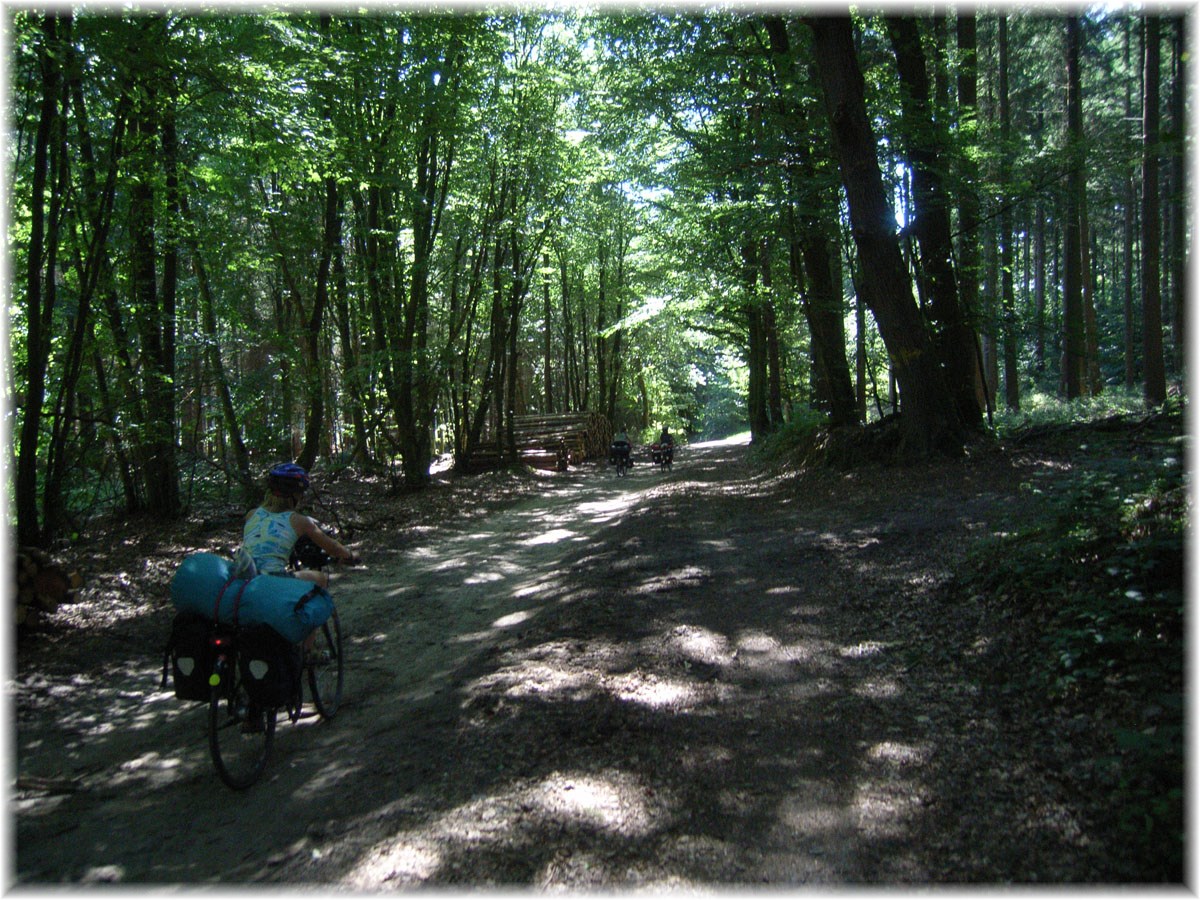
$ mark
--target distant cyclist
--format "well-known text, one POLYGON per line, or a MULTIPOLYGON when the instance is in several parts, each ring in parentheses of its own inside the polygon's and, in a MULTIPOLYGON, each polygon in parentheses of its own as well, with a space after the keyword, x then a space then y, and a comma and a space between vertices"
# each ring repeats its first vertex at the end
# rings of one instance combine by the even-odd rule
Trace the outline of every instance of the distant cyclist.
POLYGON ((622 428, 613 441, 611 450, 614 463, 618 455, 622 456, 627 467, 630 462, 630 454, 631 448, 626 429, 622 428))

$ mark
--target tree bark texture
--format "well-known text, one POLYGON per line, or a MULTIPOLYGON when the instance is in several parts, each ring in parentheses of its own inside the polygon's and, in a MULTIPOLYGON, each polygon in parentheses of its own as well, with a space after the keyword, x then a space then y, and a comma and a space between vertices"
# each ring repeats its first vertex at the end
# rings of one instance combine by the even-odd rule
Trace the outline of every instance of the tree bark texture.
POLYGON ((906 155, 911 166, 915 216, 911 228, 918 242, 920 263, 930 303, 930 316, 935 329, 935 340, 962 423, 971 429, 981 424, 981 412, 975 389, 976 371, 975 338, 963 315, 953 262, 949 196, 945 186, 947 160, 951 157, 948 136, 939 131, 931 103, 931 88, 918 20, 911 16, 887 16, 886 21, 899 72, 906 155))
POLYGON ((875 152, 875 140, 866 113, 864 82, 854 47, 851 19, 846 15, 808 18, 814 34, 814 46, 837 157, 849 206, 853 237, 862 263, 864 292, 886 345, 901 395, 902 451, 922 456, 934 451, 956 451, 961 449, 962 429, 931 340, 914 298, 895 229, 895 213, 888 202, 875 152))

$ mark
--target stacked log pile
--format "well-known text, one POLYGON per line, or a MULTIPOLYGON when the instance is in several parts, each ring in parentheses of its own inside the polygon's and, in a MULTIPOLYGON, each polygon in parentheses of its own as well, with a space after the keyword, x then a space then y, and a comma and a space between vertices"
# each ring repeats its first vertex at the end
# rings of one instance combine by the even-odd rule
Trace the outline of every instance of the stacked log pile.
POLYGON ((77 571, 68 571, 40 549, 31 547, 22 547, 17 552, 15 561, 16 569, 15 621, 18 626, 34 624, 47 614, 55 612, 61 604, 73 602, 78 599, 78 592, 83 580, 77 571))
MULTIPOLYGON (((606 456, 612 437, 612 428, 606 417, 599 413, 581 412, 575 413, 519 416, 514 419, 513 432, 520 462, 535 468, 553 470, 559 467, 559 445, 565 446, 568 464, 575 465, 586 460, 606 456)), ((497 443, 491 442, 476 447, 468 467, 470 471, 482 471, 499 467, 504 462, 497 443)))
POLYGON ((612 428, 606 417, 599 413, 581 412, 552 415, 519 416, 514 419, 514 437, 524 459, 528 461, 535 459, 544 460, 552 469, 556 461, 560 441, 567 447, 570 465, 607 455, 612 436, 612 428))

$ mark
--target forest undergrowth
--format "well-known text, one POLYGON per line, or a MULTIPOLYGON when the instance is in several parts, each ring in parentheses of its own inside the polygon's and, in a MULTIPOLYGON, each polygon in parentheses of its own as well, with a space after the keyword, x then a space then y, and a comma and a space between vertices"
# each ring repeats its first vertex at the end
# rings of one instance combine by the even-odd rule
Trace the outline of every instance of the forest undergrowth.
POLYGON ((1189 485, 1180 407, 1161 414, 1114 414, 1088 422, 1028 426, 1010 433, 1007 443, 1017 452, 1028 443, 1094 452, 1091 462, 1072 473, 1067 489, 1048 494, 1034 481, 1021 486, 1044 503, 1045 513, 1037 524, 1000 532, 975 547, 953 588, 1006 626, 992 651, 979 658, 981 673, 1000 691, 1035 697, 1071 716, 1101 710, 1107 722, 1107 753, 1094 761, 1097 789, 1108 797, 1110 822, 1132 858, 1161 857, 1164 870, 1181 879, 1184 871, 1185 545, 1190 522, 1189 485), (1118 441, 1133 448, 1128 454, 1095 452, 1118 441))
MULTIPOLYGON (((993 695, 1047 710, 1057 721, 1103 721, 1102 752, 1085 771, 1102 803, 1107 827, 1119 834, 1131 867, 1148 858, 1160 858, 1164 880, 1183 880, 1186 865, 1183 815, 1185 795, 1185 559, 1190 520, 1185 401, 1173 397, 1161 410, 1145 413, 1139 401, 1112 397, 1070 404, 1034 396, 1028 412, 1003 414, 984 440, 1018 456, 1034 448, 1069 461, 1051 489, 1033 479, 1020 485, 1025 496, 1043 510, 981 540, 969 550, 966 566, 941 590, 948 608, 957 608, 966 596, 977 617, 992 621, 994 633, 985 651, 972 660, 973 675, 993 695)), ((798 419, 758 450, 758 459, 770 466, 827 466, 843 469, 889 461, 894 453, 894 429, 887 420, 837 435, 822 429, 819 416, 798 419)))

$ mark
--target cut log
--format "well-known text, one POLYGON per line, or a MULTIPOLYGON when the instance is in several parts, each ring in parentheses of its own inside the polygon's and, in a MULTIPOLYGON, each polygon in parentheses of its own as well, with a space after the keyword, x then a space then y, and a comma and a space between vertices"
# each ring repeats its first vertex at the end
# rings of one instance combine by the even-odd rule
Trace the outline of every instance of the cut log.
POLYGON ((23 547, 18 550, 14 572, 16 584, 14 614, 17 625, 31 625, 40 619, 43 614, 56 612, 62 603, 77 602, 83 579, 78 571, 69 571, 44 551, 34 547, 23 547))

